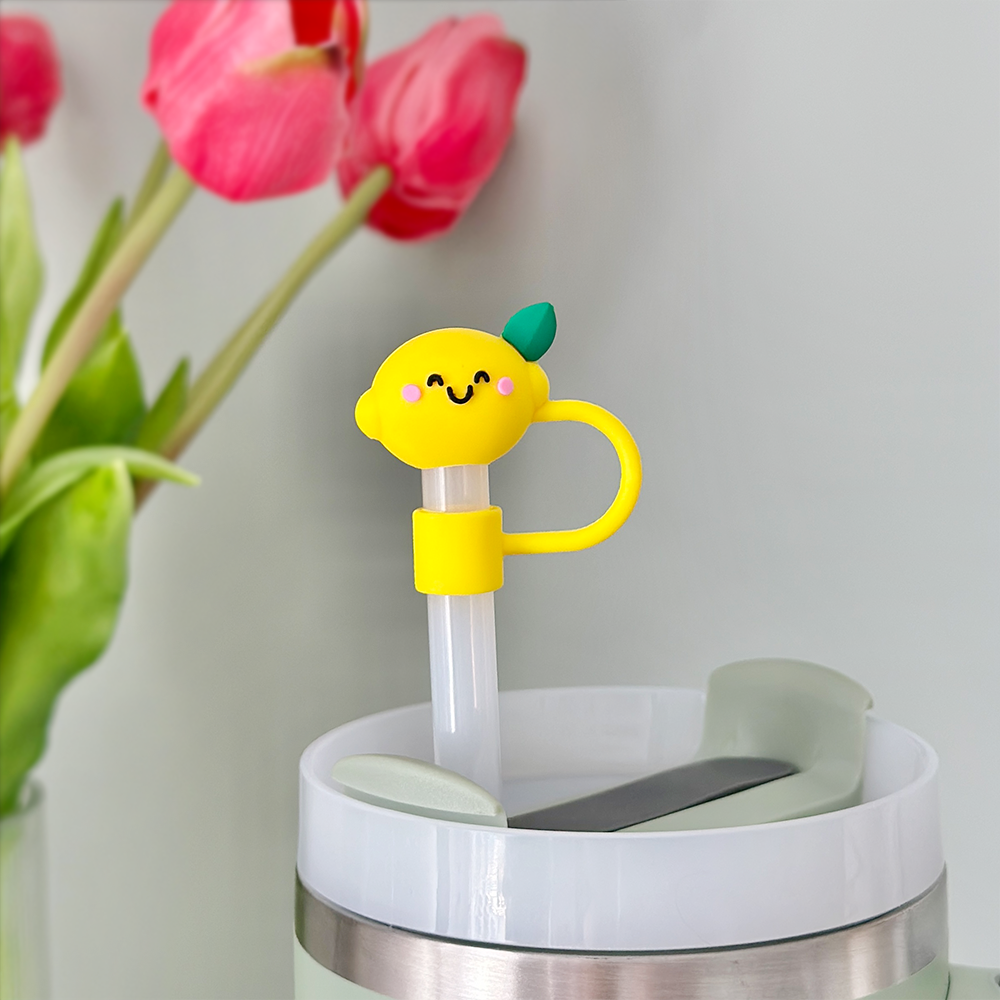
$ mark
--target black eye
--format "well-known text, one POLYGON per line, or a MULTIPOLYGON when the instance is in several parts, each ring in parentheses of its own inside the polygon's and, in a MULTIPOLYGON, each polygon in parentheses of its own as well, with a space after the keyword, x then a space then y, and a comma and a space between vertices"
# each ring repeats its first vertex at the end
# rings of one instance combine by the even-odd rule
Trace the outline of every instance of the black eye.
POLYGON ((436 384, 443 387, 444 383, 443 378, 438 374, 434 373, 429 376, 426 383, 428 387, 430 387, 436 384))
POLYGON ((475 373, 474 379, 474 383, 478 384, 481 381, 488 383, 490 382, 490 377, 488 373, 482 370, 475 373))

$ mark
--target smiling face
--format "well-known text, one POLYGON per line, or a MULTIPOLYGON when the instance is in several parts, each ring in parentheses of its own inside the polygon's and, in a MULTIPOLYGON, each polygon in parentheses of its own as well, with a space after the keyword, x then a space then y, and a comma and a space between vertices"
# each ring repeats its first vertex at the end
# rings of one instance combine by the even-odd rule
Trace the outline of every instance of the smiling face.
POLYGON ((420 469, 469 464, 487 464, 502 456, 521 439, 539 407, 548 400, 548 380, 539 365, 527 362, 508 342, 485 332, 456 328, 428 332, 403 344, 387 358, 376 374, 372 386, 359 399, 354 416, 361 430, 369 437, 381 442, 389 452, 407 464, 420 469))

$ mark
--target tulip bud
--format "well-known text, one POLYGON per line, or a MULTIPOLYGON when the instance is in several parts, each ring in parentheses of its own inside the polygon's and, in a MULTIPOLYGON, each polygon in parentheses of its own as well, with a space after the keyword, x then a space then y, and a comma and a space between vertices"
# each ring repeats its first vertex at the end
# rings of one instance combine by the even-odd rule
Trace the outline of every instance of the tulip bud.
POLYGON ((513 127, 513 116, 526 68, 526 52, 520 45, 504 36, 501 21, 492 15, 480 15, 461 20, 451 18, 439 22, 417 40, 370 64, 353 110, 343 155, 338 165, 339 183, 345 196, 380 163, 393 170, 393 184, 369 214, 368 224, 397 239, 419 239, 441 234, 456 222, 496 167, 513 127))
POLYGON ((324 182, 331 174, 347 125, 347 95, 363 38, 364 2, 335 0, 326 34, 308 16, 330 6, 318 0, 192 0, 174 0, 157 22, 151 40, 150 68, 142 92, 143 103, 158 121, 173 158, 202 186, 232 201, 248 201, 300 192, 324 182), (353 51, 348 52, 338 32, 341 24, 356 24, 353 51), (308 38, 321 44, 300 45, 297 35, 305 23, 308 38), (351 16, 336 10, 350 7, 351 16))
POLYGON ((61 93, 58 55, 47 26, 36 18, 25 15, 0 16, 0 146, 12 135, 25 144, 32 142, 43 135, 51 112, 61 93))

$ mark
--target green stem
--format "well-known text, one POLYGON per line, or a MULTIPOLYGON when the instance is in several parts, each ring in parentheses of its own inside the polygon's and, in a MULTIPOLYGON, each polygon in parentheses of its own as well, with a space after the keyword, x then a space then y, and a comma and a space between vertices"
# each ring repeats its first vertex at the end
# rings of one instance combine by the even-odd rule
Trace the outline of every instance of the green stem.
POLYGON ((285 275, 230 338, 194 383, 186 408, 161 450, 165 456, 175 457, 181 453, 229 391, 275 324, 320 265, 364 222, 373 206, 382 196, 393 180, 389 167, 381 166, 374 169, 354 190, 338 214, 317 235, 300 255, 285 275))
POLYGON ((162 185, 167 175, 172 162, 168 148, 165 142, 161 139, 157 145, 129 211, 125 229, 126 233, 143 214, 162 185))
POLYGON ((38 384, 11 430, 0 463, 0 497, 7 494, 22 464, 27 457, 69 382, 96 342, 105 324, 134 278, 195 188, 194 182, 180 169, 173 172, 162 185, 143 214, 124 237, 86 298, 42 373, 38 384))

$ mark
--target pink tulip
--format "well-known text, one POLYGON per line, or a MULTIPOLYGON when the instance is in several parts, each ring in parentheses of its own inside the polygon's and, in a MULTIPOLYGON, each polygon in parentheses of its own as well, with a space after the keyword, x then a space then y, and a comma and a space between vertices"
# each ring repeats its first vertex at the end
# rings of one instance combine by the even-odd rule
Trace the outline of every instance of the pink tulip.
POLYGON ((0 16, 0 144, 12 135, 25 144, 35 141, 43 135, 51 112, 61 93, 58 55, 48 28, 42 21, 27 15, 0 16))
POLYGON ((395 239, 418 239, 441 234, 456 222, 496 167, 513 127, 513 116, 526 68, 526 50, 504 36, 501 21, 492 15, 480 15, 461 20, 450 18, 438 23, 416 41, 385 56, 367 67, 364 84, 354 106, 343 156, 338 165, 338 177, 345 196, 376 166, 384 163, 394 171, 392 185, 369 214, 368 223, 395 239))
POLYGON ((174 159, 202 186, 232 201, 248 201, 295 193, 320 185, 330 176, 346 130, 348 94, 361 63, 366 19, 364 0, 184 0, 173 0, 156 24, 151 41, 150 67, 142 92, 143 103, 157 120, 174 159), (345 29, 354 32, 350 39, 337 34, 345 29), (303 26, 309 43, 300 44, 303 26))

